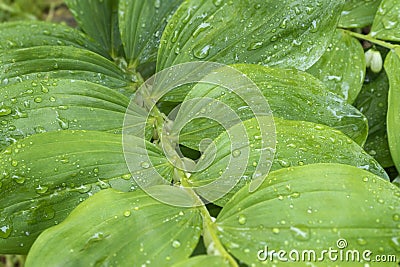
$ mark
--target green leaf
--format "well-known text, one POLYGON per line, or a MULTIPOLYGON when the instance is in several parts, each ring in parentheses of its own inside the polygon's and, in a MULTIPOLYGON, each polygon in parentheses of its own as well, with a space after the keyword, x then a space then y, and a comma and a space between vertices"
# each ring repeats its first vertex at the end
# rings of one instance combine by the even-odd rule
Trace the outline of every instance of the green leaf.
MULTIPOLYGON (((36 133, 69 129, 72 130, 93 130, 104 131, 114 133, 121 133, 125 115, 131 120, 135 118, 145 120, 147 114, 138 106, 134 109, 127 110, 130 99, 114 90, 93 83, 82 81, 59 80, 53 79, 40 79, 36 80, 29 80, 18 83, 8 85, 0 88, 0 98, 5 100, 1 102, 0 109, 0 119, 2 127, 0 130, 0 150, 20 139, 36 133)), ((147 131, 151 130, 149 124, 147 131)), ((135 134, 133 131, 129 134, 135 134)))
MULTIPOLYGON (((250 194, 247 187, 239 191, 222 210, 216 221, 216 228, 221 241, 234 256, 247 264, 262 265, 256 255, 269 257, 263 252, 267 247, 268 252, 282 250, 287 252, 286 257, 289 258, 289 252, 296 249, 300 254, 306 250, 314 250, 317 257, 321 257, 322 250, 338 249, 339 240, 346 241, 347 245, 342 251, 357 250, 361 255, 366 250, 370 250, 373 255, 398 255, 400 234, 399 223, 400 208, 398 204, 400 200, 400 189, 368 172, 347 165, 331 164, 317 164, 285 169, 271 173, 259 189, 255 192, 250 194)), ((279 262, 275 254, 274 260, 280 266, 288 266, 286 262, 279 262)), ((325 253, 325 264, 332 263, 325 253)))
POLYGON ((393 41, 400 41, 400 0, 382 0, 377 13, 376 14, 371 30, 371 36, 378 39, 393 41))
POLYGON ((353 103, 361 89, 364 81, 366 66, 363 47, 358 40, 347 34, 342 30, 336 30, 336 35, 333 39, 331 44, 319 61, 310 68, 308 72, 325 83, 325 85, 333 92, 344 98, 349 103, 353 103))
POLYGON ((367 26, 372 25, 378 7, 382 0, 346 0, 339 22, 339 27, 348 28, 361 28, 367 26))
MULTIPOLYGON (((118 190, 127 191, 135 190, 137 186, 128 169, 123 152, 121 135, 92 131, 61 131, 37 134, 21 140, 10 146, 0 154, 0 196, 2 200, 0 204, 0 228, 7 230, 0 232, 0 253, 9 254, 26 254, 36 237, 44 230, 60 222, 82 201, 102 189, 111 187, 118 190)), ((147 151, 152 165, 141 173, 149 172, 155 169, 167 179, 172 171, 168 161, 158 147, 137 137, 131 136, 129 140, 133 148, 125 150, 129 154, 139 154, 143 151, 147 151)))
MULTIPOLYGON (((26 267, 41 266, 153 266, 170 266, 189 257, 199 240, 202 224, 202 219, 199 211, 194 208, 183 208, 170 206, 159 202, 141 191, 123 193, 112 190, 106 190, 97 194, 77 207, 64 222, 43 232, 34 244, 28 255, 26 263, 26 267)), ((173 193, 182 195, 190 200, 188 196, 184 194, 182 190, 175 189, 173 193)))
POLYGON ((258 63, 271 66, 277 66, 294 68, 305 70, 315 63, 324 52, 328 45, 337 24, 342 6, 344 1, 334 1, 324 0, 317 2, 309 0, 296 1, 292 0, 277 1, 269 0, 263 0, 249 1, 245 0, 231 1, 222 0, 214 1, 200 1, 191 0, 183 3, 169 21, 163 34, 158 56, 157 69, 161 70, 179 63, 202 60, 211 61, 227 64, 238 63, 258 63))
POLYGON ((400 170, 400 135, 398 131, 398 127, 400 124, 400 83, 400 77, 398 71, 400 67, 400 47, 398 47, 394 50, 390 51, 386 58, 384 66, 386 72, 389 80, 388 110, 387 119, 387 127, 389 146, 392 158, 397 170, 400 170))
POLYGON ((67 26, 60 24, 54 24, 38 21, 27 21, 29 22, 20 21, 18 22, 0 23, 0 30, 2 33, 2 38, 0 41, 0 50, 7 50, 19 48, 26 48, 36 46, 73 46, 78 48, 87 49, 106 57, 109 55, 92 39, 81 32, 67 26))
POLYGON ((201 266, 214 267, 228 267, 230 266, 223 258, 219 256, 202 255, 200 256, 192 257, 186 260, 173 265, 172 267, 197 267, 201 266))
POLYGON ((118 26, 118 0, 87 0, 83 1, 75 0, 66 0, 67 5, 77 21, 82 30, 95 40, 114 58, 123 56, 123 48, 118 26))
POLYGON ((141 1, 119 0, 119 20, 121 36, 125 51, 126 58, 128 62, 128 65, 136 67, 137 65, 155 61, 160 41, 161 36, 166 24, 166 21, 176 9, 183 0, 155 0, 141 1))
POLYGON ((65 46, 61 47, 57 46, 38 46, 34 47, 0 51, 0 60, 2 63, 0 66, 0 85, 6 85, 10 83, 14 83, 29 79, 52 78, 63 78, 89 81, 101 84, 113 88, 122 88, 128 85, 125 75, 117 66, 107 59, 99 55, 88 50, 65 46))
POLYGON ((386 118, 387 114, 389 82, 385 71, 382 71, 376 74, 371 71, 367 71, 366 80, 360 93, 354 103, 355 107, 361 111, 367 118, 369 127, 368 138, 363 148, 378 161, 384 168, 393 166, 393 162, 391 158, 388 141, 387 134, 386 118))
MULTIPOLYGON (((367 170, 389 181, 389 179, 384 169, 369 155, 359 146, 339 131, 325 126, 308 122, 283 120, 275 117, 276 137, 276 151, 275 156, 271 164, 271 171, 294 166, 300 166, 318 163, 337 163, 351 165, 367 170)), ((230 166, 231 157, 241 156, 246 169, 238 184, 233 190, 218 201, 218 205, 223 206, 232 196, 238 189, 251 180, 256 170, 260 156, 262 140, 259 137, 261 132, 253 125, 256 125, 256 119, 252 119, 244 122, 249 138, 250 152, 248 158, 244 158, 239 151, 232 151, 230 139, 226 131, 214 140, 214 145, 205 150, 203 155, 198 164, 199 169, 204 169, 204 171, 193 173, 190 178, 192 185, 197 186, 201 186, 218 180, 222 172, 230 166)), ((234 126, 231 131, 233 134, 238 126, 234 126)))
MULTIPOLYGON (((288 70, 276 69, 255 65, 244 64, 240 65, 233 65, 233 67, 243 73, 255 83, 266 98, 274 116, 292 120, 308 121, 326 125, 340 130, 354 140, 359 144, 363 144, 367 136, 367 122, 365 117, 356 109, 335 94, 329 91, 320 81, 308 74, 294 70, 288 70)), ((190 91, 185 100, 193 99, 197 97, 209 97, 223 102, 236 112, 241 119, 245 120, 253 117, 252 112, 243 101, 237 95, 230 93, 227 89, 207 84, 198 84, 190 91)), ((205 138, 214 138, 220 134, 223 130, 221 126, 215 122, 204 119, 197 119, 185 126, 180 134, 180 143, 194 149, 198 149, 198 145, 201 140, 205 138)), ((200 105, 187 105, 183 104, 176 120, 183 124, 182 121, 189 122, 191 118, 191 115, 205 108, 200 105)), ((172 97, 178 94, 179 90, 175 93, 172 97)), ((181 92, 180 95, 186 95, 181 92)))

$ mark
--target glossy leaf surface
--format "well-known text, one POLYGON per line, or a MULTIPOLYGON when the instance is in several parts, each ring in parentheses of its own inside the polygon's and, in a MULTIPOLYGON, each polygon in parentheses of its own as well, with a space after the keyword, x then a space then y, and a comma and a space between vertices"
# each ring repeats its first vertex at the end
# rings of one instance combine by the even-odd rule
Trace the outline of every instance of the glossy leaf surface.
POLYGON ((382 1, 376 14, 375 20, 374 20, 370 34, 375 38, 384 40, 395 41, 400 41, 400 0, 383 0, 382 1))

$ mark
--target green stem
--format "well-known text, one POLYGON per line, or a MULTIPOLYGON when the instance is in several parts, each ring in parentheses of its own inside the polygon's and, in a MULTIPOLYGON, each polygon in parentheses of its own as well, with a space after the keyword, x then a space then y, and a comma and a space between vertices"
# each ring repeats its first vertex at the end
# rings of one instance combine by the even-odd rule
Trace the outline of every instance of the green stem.
POLYGON ((218 252, 218 254, 229 262, 230 266, 235 267, 239 267, 235 259, 228 253, 223 245, 217 235, 216 227, 208 210, 201 199, 199 197, 190 187, 190 186, 186 180, 186 178, 183 174, 181 181, 183 186, 198 200, 197 206, 198 204, 203 220, 203 238, 206 242, 206 235, 214 245, 214 250, 218 252))
POLYGON ((397 46, 392 44, 391 44, 384 41, 373 38, 371 35, 366 35, 358 33, 348 30, 344 30, 346 33, 350 35, 359 39, 362 39, 370 42, 381 46, 389 49, 393 49, 397 46))

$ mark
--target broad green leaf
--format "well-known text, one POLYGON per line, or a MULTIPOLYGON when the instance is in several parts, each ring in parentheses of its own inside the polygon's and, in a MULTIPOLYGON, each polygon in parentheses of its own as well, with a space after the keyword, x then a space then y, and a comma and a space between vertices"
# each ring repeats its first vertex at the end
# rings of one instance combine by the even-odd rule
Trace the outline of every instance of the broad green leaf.
MULTIPOLYGON (((304 250, 314 250, 316 258, 320 258, 323 250, 335 249, 340 251, 339 246, 343 245, 343 252, 357 250, 360 257, 365 250, 372 251, 371 260, 376 255, 399 255, 400 248, 399 243, 400 235, 399 220, 400 208, 398 204, 400 200, 400 189, 370 173, 351 166, 336 164, 316 164, 307 166, 284 169, 271 173, 257 192, 250 194, 247 187, 242 188, 221 211, 216 221, 216 227, 219 237, 230 253, 247 264, 257 266, 264 266, 257 256, 267 257, 269 262, 268 252, 281 250, 286 251, 286 258, 290 259, 289 252, 296 249, 301 255, 304 250)), ((340 261, 332 263, 326 253, 323 261, 318 261, 316 266, 343 266, 340 261)), ((275 253, 274 262, 279 266, 289 266, 287 262, 279 262, 275 253)))
POLYGON ((81 80, 85 80, 101 84, 113 88, 123 88, 128 86, 128 81, 123 73, 117 66, 107 59, 95 53, 88 50, 65 46, 39 46, 35 47, 0 51, 0 60, 2 63, 0 66, 0 85, 6 85, 10 83, 14 83, 29 79, 46 78, 63 78, 81 80))
POLYGON ((322 81, 331 91, 344 98, 349 103, 353 103, 361 89, 364 81, 366 66, 363 47, 358 40, 347 34, 342 30, 338 29, 334 38, 333 39, 331 44, 321 58, 307 71, 322 81))
POLYGON ((202 266, 213 267, 228 267, 230 266, 223 258, 219 256, 201 255, 200 256, 192 257, 186 260, 173 265, 172 267, 198 267, 202 266))
POLYGON ((389 81, 384 70, 377 74, 372 73, 372 71, 367 71, 366 80, 361 91, 354 104, 356 108, 357 108, 367 117, 369 126, 368 138, 364 146, 365 151, 372 155, 384 168, 393 166, 393 162, 390 154, 387 136, 386 125, 386 121, 388 102, 389 81))
MULTIPOLYGON (((0 88, 0 99, 5 99, 1 102, 0 109, 0 120, 2 127, 0 130, 0 151, 17 140, 36 133, 69 129, 72 130, 93 130, 104 131, 114 133, 121 133, 123 124, 124 116, 128 116, 132 121, 134 118, 146 120, 146 113, 138 106, 134 109, 127 110, 129 102, 129 98, 111 89, 92 83, 78 80, 74 81, 67 80, 45 79, 29 80, 18 83, 8 85, 0 88)), ((149 126, 146 131, 150 132, 149 126)), ((136 134, 131 131, 130 134, 136 134)))
MULTIPOLYGON (((123 193, 112 190, 103 190, 77 207, 64 222, 43 232, 34 244, 26 261, 26 267, 43 266, 155 266, 170 266, 189 257, 199 240, 202 224, 202 218, 197 208, 182 208, 167 205, 157 201, 140 190, 128 193, 123 193)), ((182 190, 174 189, 173 194, 181 194, 190 201, 189 196, 184 194, 182 190)))
POLYGON ((106 57, 109 55, 92 39, 81 32, 70 27, 59 24, 54 24, 37 21, 30 21, 26 22, 20 21, 18 22, 0 23, 0 30, 2 33, 2 37, 0 41, 0 50, 6 50, 20 48, 26 48, 36 46, 73 46, 78 48, 87 49, 97 53, 106 57))
POLYGON ((388 110, 387 119, 387 127, 389 146, 392 158, 397 170, 400 170, 400 136, 398 128, 400 124, 400 76, 398 71, 400 68, 400 47, 398 47, 394 50, 390 51, 386 58, 384 66, 389 80, 388 110))
MULTIPOLYGON (((384 169, 369 155, 358 145, 339 131, 325 126, 308 122, 283 120, 275 117, 276 137, 276 150, 274 159, 271 163, 271 171, 294 166, 300 166, 318 163, 337 163, 351 165, 355 166, 361 169, 367 170, 389 181, 389 179, 384 169)), ((248 131, 249 143, 251 150, 247 159, 240 153, 241 149, 232 151, 230 138, 226 131, 214 140, 214 145, 205 150, 203 155, 198 164, 199 169, 204 169, 204 171, 193 173, 190 178, 192 185, 197 186, 201 186, 218 180, 222 172, 230 166, 231 157, 241 157, 246 169, 237 186, 227 195, 217 201, 218 205, 223 206, 232 196, 238 189, 251 180, 255 172, 259 159, 262 140, 259 138, 260 132, 255 126, 256 120, 252 119, 244 122, 244 125, 248 131)), ((233 126, 232 132, 234 133, 237 126, 233 126)))
POLYGON ((372 37, 385 40, 394 41, 400 41, 400 0, 382 0, 382 1, 376 14, 374 21, 372 25, 371 33, 370 33, 372 37))
MULTIPOLYGON (((107 133, 95 131, 61 131, 36 134, 21 140, 10 146, 0 154, 0 230, 0 253, 9 254, 26 254, 36 237, 44 230, 60 222, 82 201, 102 189, 111 187, 118 190, 127 191, 135 190, 137 186, 127 167, 123 152, 121 135, 107 133)), ((155 169, 167 179, 172 171, 170 165, 160 149, 154 145, 137 137, 130 138, 133 147, 127 153, 138 154, 147 151, 152 164, 141 173, 155 169)))
MULTIPOLYGON (((275 69, 256 65, 243 64, 232 66, 242 72, 256 84, 266 98, 274 116, 292 120, 308 121, 326 125, 340 130, 354 140, 359 144, 363 144, 367 136, 367 122, 365 117, 356 109, 335 94, 329 91, 320 81, 308 74, 294 70, 289 70, 275 69)), ((230 107, 243 121, 254 116, 246 103, 236 95, 221 87, 207 84, 198 84, 188 94, 185 101, 199 97, 203 98, 208 97, 221 101, 230 107)), ((201 140, 205 138, 214 138, 221 133, 223 129, 218 123, 205 119, 198 119, 188 123, 180 134, 180 142, 184 145, 194 149, 198 149, 198 145, 201 140)), ((201 105, 183 105, 176 120, 189 122, 191 114, 204 109, 201 105)), ((178 93, 174 93, 173 97, 178 93)))
POLYGON ((344 1, 335 1, 323 0, 318 2, 309 0, 296 1, 292 0, 277 1, 269 0, 261 0, 249 1, 245 0, 231 1, 224 0, 212 1, 204 1, 190 0, 183 3, 169 21, 163 34, 158 55, 157 69, 161 70, 179 63, 202 60, 211 61, 227 64, 238 63, 259 63, 265 65, 295 68, 305 70, 315 63, 324 52, 328 45, 337 24, 344 1))
POLYGON ((339 22, 339 26, 345 28, 361 28, 367 26, 372 25, 378 7, 382 0, 347 0, 343 8, 339 22))
POLYGON ((83 1, 77 0, 67 0, 65 1, 78 23, 81 29, 95 40, 114 58, 123 56, 123 48, 118 26, 118 0, 87 0, 83 1))
POLYGON ((134 67, 144 63, 156 61, 157 51, 160 43, 160 39, 168 18, 176 9, 183 0, 152 0, 142 1, 120 0, 119 3, 119 20, 121 36, 124 47, 126 57, 129 66, 134 67))

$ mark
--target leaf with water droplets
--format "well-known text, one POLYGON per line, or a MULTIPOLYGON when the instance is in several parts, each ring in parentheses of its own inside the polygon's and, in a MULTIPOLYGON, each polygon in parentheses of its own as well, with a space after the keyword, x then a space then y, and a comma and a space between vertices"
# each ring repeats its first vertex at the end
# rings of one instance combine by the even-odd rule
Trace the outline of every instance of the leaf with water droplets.
POLYGON ((347 0, 343 8, 339 22, 339 26, 345 28, 360 28, 371 25, 374 19, 378 7, 382 0, 347 0))
POLYGON ((184 261, 179 262, 171 266, 174 267, 197 267, 201 266, 214 267, 227 267, 231 266, 223 257, 219 256, 203 255, 198 256, 192 257, 184 261))
POLYGON ((85 80, 104 85, 108 87, 115 88, 122 90, 127 87, 129 82, 126 76, 112 61, 86 49, 82 49, 70 46, 35 46, 35 47, 7 50, 0 50, 0 60, 2 63, 0 66, 0 87, 8 84, 15 83, 30 79, 51 78, 64 78, 76 80, 85 80))
POLYGON ((382 1, 379 7, 372 25, 371 31, 370 33, 372 37, 379 39, 393 41, 400 41, 400 0, 382 0, 382 1))
MULTIPOLYGON (((36 133, 70 129, 71 130, 93 130, 104 131, 114 133, 121 133, 123 122, 125 116, 129 117, 132 122, 133 118, 144 120, 146 119, 146 112, 138 106, 134 109, 127 110, 129 103, 129 98, 113 90, 94 83, 78 80, 74 81, 63 79, 37 79, 33 80, 27 80, 20 83, 10 84, 0 88, 0 99, 4 99, 0 108, 0 116, 3 127, 0 131, 0 151, 17 140, 36 133)), ((150 134, 152 130, 148 124, 147 131, 150 134)), ((130 125, 132 129, 135 129, 134 125, 130 125)))
POLYGON ((16 22, 0 23, 0 30, 2 33, 2 37, 0 41, 0 50, 7 50, 21 48, 26 48, 36 46, 73 46, 78 48, 87 49, 106 57, 108 56, 106 51, 90 38, 83 33, 70 27, 60 24, 54 24, 38 21, 20 21, 16 22))
MULTIPOLYGON (((137 185, 127 166, 123 151, 121 135, 95 131, 61 131, 57 132, 39 133, 23 139, 8 147, 0 155, 0 181, 2 185, 0 189, 0 222, 6 219, 11 221, 14 230, 7 239, 0 238, 0 253, 9 254, 26 254, 36 237, 44 230, 60 222, 81 202, 95 193, 103 189, 112 188, 122 191, 132 191, 137 189, 137 185), (23 248, 19 245, 24 242, 23 248), (31 233, 27 236, 25 232, 31 233)), ((164 156, 160 148, 138 137, 131 136, 129 140, 132 148, 126 150, 132 155, 142 156, 143 151, 148 151, 151 164, 146 170, 141 170, 141 175, 154 170, 167 179, 172 179, 172 170, 168 161, 164 156)))
POLYGON ((242 62, 247 63, 259 63, 265 65, 295 68, 305 70, 315 63, 324 52, 329 42, 337 24, 340 15, 340 11, 344 1, 334 1, 324 0, 316 2, 308 0, 296 1, 292 0, 278 1, 268 0, 244 1, 202 1, 193 0, 184 2, 170 19, 164 31, 158 55, 157 69, 161 70, 179 63, 203 60, 229 64, 242 62))
POLYGON ((65 1, 74 16, 82 30, 95 40, 114 58, 118 57, 123 55, 122 43, 118 26, 118 8, 119 0, 87 0, 83 1, 77 0, 67 0, 65 1))
POLYGON ((359 41, 347 34, 342 30, 338 29, 335 36, 332 40, 332 44, 327 49, 323 55, 307 72, 324 82, 324 83, 331 91, 344 98, 349 104, 353 103, 361 89, 364 79, 366 67, 365 60, 364 51, 359 41))
POLYGON ((119 20, 121 36, 124 47, 126 58, 129 66, 136 67, 141 64, 155 61, 160 41, 166 22, 182 1, 183 0, 150 0, 142 1, 120 0, 119 3, 119 20))
MULTIPOLYGON (((367 120, 358 110, 330 91, 317 79, 306 73, 294 70, 285 70, 249 64, 231 65, 244 74, 256 84, 268 102, 274 116, 291 120, 308 121, 327 125, 343 132, 361 145, 365 142, 367 135, 367 120)), ((224 130, 218 123, 205 119, 197 119, 190 122, 191 114, 204 108, 198 101, 190 105, 182 105, 184 109, 179 112, 176 120, 188 122, 179 135, 181 143, 193 149, 198 149, 199 142, 205 138, 215 138, 224 130)), ((254 116, 248 104, 234 93, 223 87, 203 83, 197 85, 188 93, 177 90, 168 100, 187 94, 185 102, 197 98, 212 98, 224 103, 237 113, 241 120, 246 120, 254 116)))
POLYGON ((391 158, 388 142, 386 121, 388 101, 389 82, 385 71, 382 71, 376 74, 371 71, 367 71, 365 82, 360 93, 354 103, 355 107, 361 111, 368 119, 368 137, 364 147, 365 151, 375 158, 384 168, 394 166, 393 162, 391 158))
MULTIPOLYGON (((189 258, 199 240, 202 226, 202 220, 199 210, 195 208, 184 208, 172 206, 159 202, 140 190, 128 193, 123 193, 113 190, 105 190, 98 193, 77 207, 62 223, 43 232, 35 242, 30 251, 26 262, 26 266, 94 266, 101 263, 102 266, 172 266, 176 263, 189 258), (131 212, 131 216, 124 216, 127 210, 131 212)), ((195 201, 186 192, 177 188, 171 188, 169 192, 185 200, 189 203, 195 201)), ((158 188, 152 188, 153 192, 157 192, 158 188)))
MULTIPOLYGON (((351 165, 366 170, 384 179, 389 180, 388 176, 383 168, 369 155, 358 145, 339 131, 325 126, 313 123, 300 121, 292 121, 275 118, 276 136, 276 152, 272 146, 270 149, 271 156, 269 164, 272 171, 293 166, 300 166, 318 163, 337 163, 351 165)), ((193 173, 190 177, 190 182, 195 186, 201 186, 213 182, 215 183, 215 190, 219 190, 218 186, 219 172, 232 167, 230 162, 235 155, 236 149, 232 153, 230 137, 227 132, 225 132, 217 137, 209 148, 204 151, 204 157, 200 158, 199 167, 202 171, 193 173)), ((243 157, 239 154, 239 159, 242 163, 247 161, 247 165, 244 163, 245 170, 237 184, 231 191, 216 202, 219 206, 224 206, 236 191, 250 181, 256 172, 256 168, 262 147, 262 140, 254 137, 260 136, 260 130, 255 127, 257 123, 256 119, 251 119, 243 123, 250 138, 248 144, 250 151, 247 158, 243 157)), ((239 218, 239 223, 246 222, 245 218, 239 218)), ((240 149, 245 151, 245 146, 240 149)), ((235 133, 233 128, 231 132, 235 133)), ((236 139, 240 137, 235 136, 236 139)))
POLYGON ((389 52, 386 58, 384 66, 389 80, 388 110, 387 119, 387 129, 389 145, 390 150, 392 158, 397 170, 400 170, 400 137, 399 133, 398 128, 400 124, 400 76, 398 71, 400 68, 400 47, 396 47, 396 49, 389 52))
MULTIPOLYGON (((288 259, 290 251, 295 250, 299 252, 314 250, 316 259, 321 257, 322 250, 357 251, 361 253, 369 249, 373 255, 398 255, 398 246, 395 242, 400 238, 399 222, 393 219, 395 215, 399 213, 400 189, 388 182, 370 173, 348 165, 332 164, 315 164, 305 166, 284 169, 272 172, 256 192, 250 193, 248 187, 242 188, 225 206, 217 217, 216 224, 218 235, 228 251, 240 260, 249 265, 261 266, 261 262, 272 262, 271 257, 278 261, 277 255, 271 252, 284 250, 288 259), (245 224, 240 223, 242 216, 247 218, 245 224)), ((332 263, 328 257, 322 257, 326 264, 332 263)), ((310 262, 317 262, 311 258, 310 262)), ((281 265, 286 266, 287 262, 281 265)))

